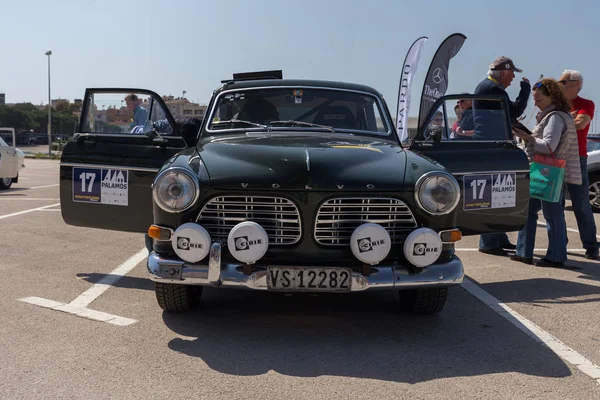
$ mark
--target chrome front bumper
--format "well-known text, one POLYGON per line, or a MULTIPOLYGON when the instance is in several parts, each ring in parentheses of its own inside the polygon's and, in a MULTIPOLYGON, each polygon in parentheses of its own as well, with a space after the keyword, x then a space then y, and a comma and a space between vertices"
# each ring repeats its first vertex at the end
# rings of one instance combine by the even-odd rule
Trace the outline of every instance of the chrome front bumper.
MULTIPOLYGON (((243 274, 244 264, 221 264, 221 246, 216 243, 211 246, 208 265, 202 263, 194 264, 185 262, 176 257, 168 258, 162 257, 153 251, 149 254, 147 266, 151 281, 166 283, 261 290, 267 290, 267 266, 283 266, 281 265, 267 265, 255 264, 261 269, 247 275, 243 274)), ((380 265, 371 267, 371 273, 367 276, 357 272, 352 273, 351 291, 380 290, 460 285, 463 281, 464 273, 462 262, 454 255, 449 262, 437 263, 422 269, 416 273, 401 265, 388 266, 380 265)))

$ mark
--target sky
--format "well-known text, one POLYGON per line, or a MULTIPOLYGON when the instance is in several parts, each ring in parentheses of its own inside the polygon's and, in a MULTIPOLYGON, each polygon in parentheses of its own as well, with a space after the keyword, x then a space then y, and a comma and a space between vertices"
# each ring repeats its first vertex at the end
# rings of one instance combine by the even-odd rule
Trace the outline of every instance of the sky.
MULTIPOLYGON (((581 70, 585 80, 582 96, 600 102, 600 76, 594 73, 600 64, 600 53, 595 51, 600 32, 597 20, 600 1, 580 0, 572 5, 550 0, 491 1, 483 0, 428 1, 382 0, 359 1, 323 0, 216 1, 194 0, 0 0, 0 93, 6 93, 6 103, 25 102, 48 104, 48 59, 44 52, 51 50, 51 98, 82 98, 86 87, 126 87, 150 89, 162 95, 180 96, 185 89, 188 100, 206 104, 222 79, 229 79, 234 72, 282 69, 285 78, 337 80, 364 84, 374 87, 384 95, 393 116, 396 108, 401 67, 409 47, 420 36, 428 36, 413 84, 410 115, 417 115, 424 78, 436 49, 448 35, 459 31, 467 37, 463 47, 450 63, 448 93, 471 92, 486 75, 489 64, 500 55, 510 56, 523 71, 506 91, 514 101, 522 75, 534 82, 541 75, 558 78, 565 68, 581 70)), ((535 112, 531 98, 526 115, 535 112)))

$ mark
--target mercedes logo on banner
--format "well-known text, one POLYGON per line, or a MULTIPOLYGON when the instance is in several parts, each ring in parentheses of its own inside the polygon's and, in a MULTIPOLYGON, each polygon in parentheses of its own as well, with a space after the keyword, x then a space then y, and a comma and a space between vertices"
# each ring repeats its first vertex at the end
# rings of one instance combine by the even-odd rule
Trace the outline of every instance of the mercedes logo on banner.
POLYGON ((460 33, 455 33, 445 38, 437 50, 430 64, 423 87, 420 104, 418 128, 420 130, 426 125, 428 116, 433 106, 440 97, 444 96, 446 91, 449 77, 449 67, 450 61, 460 50, 467 36, 460 33))
POLYGON ((443 72, 441 68, 436 68, 433 72, 432 79, 435 84, 439 84, 440 83, 444 80, 444 76, 443 72))

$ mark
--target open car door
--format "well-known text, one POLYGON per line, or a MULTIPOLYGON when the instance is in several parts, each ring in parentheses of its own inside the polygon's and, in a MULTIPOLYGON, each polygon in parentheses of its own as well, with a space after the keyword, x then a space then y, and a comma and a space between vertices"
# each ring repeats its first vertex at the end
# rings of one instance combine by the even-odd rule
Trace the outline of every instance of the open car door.
POLYGON ((71 225, 132 232, 146 232, 153 221, 153 212, 151 187, 157 172, 167 160, 188 146, 190 141, 182 136, 173 117, 160 96, 150 90, 120 89, 88 89, 85 94, 78 131, 63 150, 60 167, 60 193, 61 211, 64 221, 71 225))
POLYGON ((457 210, 457 227, 461 229, 464 235, 517 231, 522 229, 526 221, 529 201, 529 164, 525 153, 513 139, 507 99, 497 96, 461 95, 452 95, 440 98, 433 107, 428 117, 411 144, 411 150, 435 160, 447 169, 457 180, 461 188, 461 200, 457 210), (454 109, 457 104, 461 104, 464 110, 459 118, 454 109))

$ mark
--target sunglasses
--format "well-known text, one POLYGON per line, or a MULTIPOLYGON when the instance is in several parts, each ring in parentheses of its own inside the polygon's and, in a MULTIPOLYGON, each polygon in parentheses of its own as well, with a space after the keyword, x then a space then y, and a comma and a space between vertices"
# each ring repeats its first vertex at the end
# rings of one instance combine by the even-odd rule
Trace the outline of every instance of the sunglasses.
POLYGON ((578 82, 578 80, 568 79, 564 79, 566 80, 562 80, 558 81, 558 83, 564 86, 568 82, 578 82))
POLYGON ((533 89, 538 89, 544 86, 542 82, 540 82, 542 81, 538 82, 533 85, 533 89))

